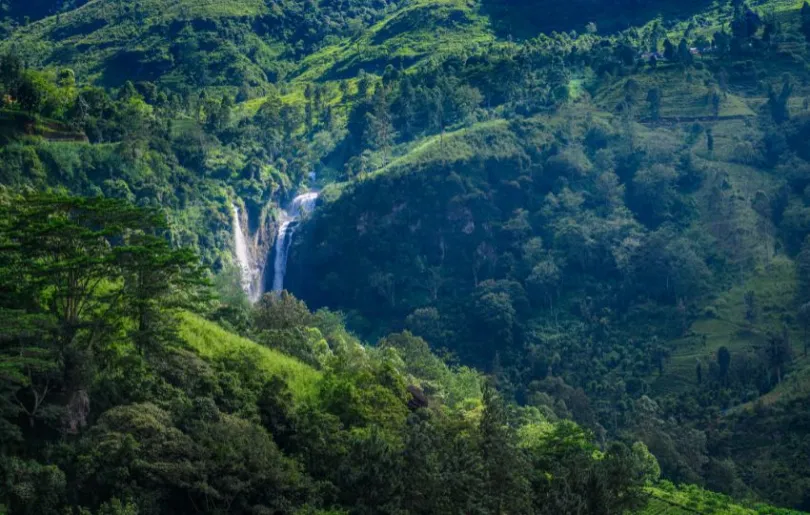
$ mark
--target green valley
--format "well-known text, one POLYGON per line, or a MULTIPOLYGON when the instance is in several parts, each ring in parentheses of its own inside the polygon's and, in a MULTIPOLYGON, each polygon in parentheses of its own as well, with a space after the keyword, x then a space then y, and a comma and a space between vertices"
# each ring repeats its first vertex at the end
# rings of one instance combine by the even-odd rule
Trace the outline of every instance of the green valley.
POLYGON ((0 513, 140 514, 209 513, 298 514, 721 514, 810 512, 810 4, 800 0, 150 0, 0 0, 0 513))

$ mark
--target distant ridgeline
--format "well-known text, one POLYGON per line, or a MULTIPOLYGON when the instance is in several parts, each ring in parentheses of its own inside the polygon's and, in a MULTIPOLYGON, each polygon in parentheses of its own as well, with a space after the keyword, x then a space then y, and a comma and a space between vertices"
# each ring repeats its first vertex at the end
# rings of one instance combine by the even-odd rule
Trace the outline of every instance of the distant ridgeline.
POLYGON ((94 513, 183 513, 194 510, 290 513, 565 513, 638 509, 650 497, 650 510, 745 513, 759 500, 810 511, 808 330, 810 326, 810 5, 791 0, 713 2, 500 0, 308 1, 95 0, 91 2, 1 2, 0 69, 0 195, 10 218, 0 220, 1 326, 3 413, 0 499, 15 513, 50 513, 81 505, 94 513), (24 230, 39 217, 60 235, 56 262, 24 230), (199 259, 210 273, 214 289, 185 283, 186 266, 199 259), (133 225, 133 206, 166 216, 155 228, 133 225), (498 392, 481 393, 482 378, 462 364, 483 370, 498 392), (285 288, 306 301, 315 314, 286 293, 260 294, 285 288), (49 192, 72 200, 43 200, 32 193, 49 192), (102 213, 119 222, 105 234, 102 213), (165 273, 145 278, 147 264, 165 273), (363 348, 349 330, 372 343, 363 348))
POLYGON ((88 0, 29 0, 25 1, 13 0, 4 0, 0 2, 0 11, 3 17, 2 24, 5 30, 11 30, 17 26, 24 25, 61 12, 66 12, 86 4, 88 0))
POLYGON ((688 0, 676 2, 671 0, 573 0, 566 2, 559 2, 555 0, 482 0, 482 6, 493 19, 493 23, 503 34, 524 37, 532 37, 540 32, 549 33, 553 31, 564 32, 574 31, 583 32, 588 31, 588 24, 593 24, 602 31, 615 32, 641 26, 658 17, 662 17, 672 23, 689 18, 712 6, 713 2, 709 0, 688 0))

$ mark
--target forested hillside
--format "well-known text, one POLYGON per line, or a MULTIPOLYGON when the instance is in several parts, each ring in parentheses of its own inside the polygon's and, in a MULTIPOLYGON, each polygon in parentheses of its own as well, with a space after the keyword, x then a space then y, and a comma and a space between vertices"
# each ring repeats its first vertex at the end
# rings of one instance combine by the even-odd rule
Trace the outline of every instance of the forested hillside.
POLYGON ((0 1, 0 513, 606 513, 776 513, 810 509, 810 29, 810 5, 800 0, 656 0, 245 0, 0 1))

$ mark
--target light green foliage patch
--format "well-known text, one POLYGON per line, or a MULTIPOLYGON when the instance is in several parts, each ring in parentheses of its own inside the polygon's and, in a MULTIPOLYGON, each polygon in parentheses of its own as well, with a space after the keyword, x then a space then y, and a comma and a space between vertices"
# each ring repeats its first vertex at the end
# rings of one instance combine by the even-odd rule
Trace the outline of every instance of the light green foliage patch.
POLYGON ((686 515, 690 514, 713 515, 755 515, 759 514, 782 515, 799 514, 800 512, 782 509, 765 505, 743 506, 734 502, 730 497, 708 491, 693 485, 675 486, 668 482, 664 482, 656 487, 648 487, 646 490, 650 497, 648 506, 643 510, 638 515, 686 515))
POLYGON ((508 123, 504 120, 495 120, 481 123, 442 135, 431 136, 414 144, 412 148, 408 148, 403 156, 397 158, 376 173, 386 173, 390 170, 406 170, 412 167, 417 168, 421 165, 432 162, 441 161, 450 163, 455 162, 462 162, 469 159, 483 151, 492 156, 511 156, 522 151, 515 143, 508 130, 508 123))
POLYGON ((286 382, 298 400, 312 401, 318 394, 318 383, 322 374, 296 359, 228 332, 215 324, 193 314, 187 313, 181 317, 180 334, 184 341, 202 357, 213 360, 222 359, 243 359, 253 361, 268 377, 278 376, 286 382))

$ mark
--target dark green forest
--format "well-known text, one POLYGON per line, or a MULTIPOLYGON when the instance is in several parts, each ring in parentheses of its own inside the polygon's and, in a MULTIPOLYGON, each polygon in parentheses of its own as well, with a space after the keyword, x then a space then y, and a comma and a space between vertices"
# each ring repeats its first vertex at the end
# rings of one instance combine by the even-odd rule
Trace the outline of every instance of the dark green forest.
POLYGON ((0 514, 134 515, 203 513, 296 514, 779 514, 810 512, 810 4, 800 0, 139 0, 0 0, 0 514))

